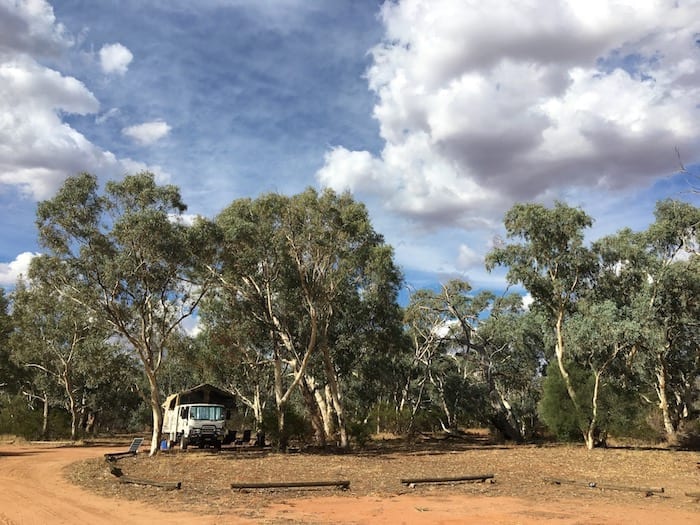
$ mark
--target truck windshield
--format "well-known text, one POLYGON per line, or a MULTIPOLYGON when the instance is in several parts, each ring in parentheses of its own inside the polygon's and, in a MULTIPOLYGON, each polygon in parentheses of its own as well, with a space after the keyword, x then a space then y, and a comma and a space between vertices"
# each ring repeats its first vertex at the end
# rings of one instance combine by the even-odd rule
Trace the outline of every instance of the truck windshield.
POLYGON ((224 420, 224 411, 223 407, 219 406, 192 406, 190 412, 190 418, 197 420, 224 420))

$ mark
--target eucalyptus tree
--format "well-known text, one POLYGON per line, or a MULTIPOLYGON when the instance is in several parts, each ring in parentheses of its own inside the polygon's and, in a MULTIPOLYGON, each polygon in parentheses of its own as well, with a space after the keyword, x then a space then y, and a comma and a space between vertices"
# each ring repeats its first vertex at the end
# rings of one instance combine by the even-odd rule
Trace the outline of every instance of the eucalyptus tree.
POLYGON ((523 310, 521 295, 515 294, 499 297, 488 291, 473 293, 468 281, 453 280, 441 286, 440 291, 420 290, 413 295, 406 310, 405 321, 415 349, 414 362, 423 368, 418 381, 418 402, 420 402, 425 385, 430 384, 437 395, 448 427, 454 427, 459 421, 459 411, 480 423, 495 427, 506 438, 520 441, 533 432, 534 404, 530 401, 536 394, 538 374, 544 349, 538 336, 540 326, 530 320, 531 315, 523 310))
POLYGON ((616 378, 625 375, 624 367, 638 347, 642 338, 642 326, 627 306, 619 306, 612 300, 599 301, 583 300, 579 305, 578 310, 568 321, 565 328, 566 336, 572 349, 573 366, 577 366, 586 373, 584 384, 581 388, 587 390, 585 405, 580 407, 579 417, 586 416, 578 422, 586 444, 589 449, 605 441, 607 419, 600 407, 608 400, 604 398, 610 393, 603 390, 615 389, 616 378))
POLYGON ((682 422, 690 418, 693 403, 698 397, 697 383, 700 372, 700 209, 681 201, 666 200, 657 203, 654 222, 644 234, 647 252, 650 256, 646 269, 647 273, 645 293, 639 302, 638 315, 643 318, 649 334, 648 343, 640 357, 647 363, 646 370, 653 370, 652 380, 657 396, 667 438, 671 442, 675 442, 682 422))
POLYGON ((267 353, 260 354, 260 358, 269 360, 272 368, 280 447, 286 447, 285 411, 293 393, 302 379, 312 353, 316 351, 317 329, 314 323, 313 335, 304 346, 295 339, 294 325, 288 326, 286 321, 295 319, 286 312, 298 308, 301 303, 293 289, 292 263, 284 247, 284 236, 281 232, 285 211, 286 197, 270 193, 257 199, 239 199, 230 204, 215 220, 220 234, 216 256, 212 261, 212 274, 218 277, 218 289, 203 303, 201 319, 207 333, 227 333, 226 339, 250 345, 250 335, 259 341, 252 348, 257 351, 265 349, 264 341, 268 341, 267 353), (293 377, 287 383, 288 374, 293 377), (247 319, 243 325, 240 319, 247 319))
POLYGON ((13 329, 13 325, 10 313, 10 303, 4 289, 0 287, 0 392, 11 390, 16 390, 17 385, 20 374, 16 366, 11 359, 11 354, 9 344, 9 339, 13 329))
MULTIPOLYGON (((495 247, 487 257, 487 268, 491 269, 499 265, 508 267, 507 278, 510 283, 523 285, 533 298, 536 304, 547 314, 554 338, 554 351, 558 369, 566 388, 567 393, 577 414, 588 412, 569 371, 572 360, 572 353, 565 336, 565 323, 576 310, 580 298, 590 292, 591 280, 597 267, 594 255, 583 243, 584 229, 592 226, 592 219, 582 210, 570 207, 562 203, 556 203, 552 209, 536 204, 516 204, 507 213, 504 221, 507 237, 513 242, 495 247)), ((589 425, 584 425, 580 432, 585 436, 589 425)))
POLYGON ((208 287, 207 280, 196 280, 200 253, 204 252, 208 241, 205 229, 187 225, 180 217, 186 209, 176 186, 156 184, 153 174, 145 172, 107 183, 104 193, 99 194, 96 176, 84 173, 67 179, 54 198, 38 204, 37 221, 40 243, 47 251, 46 255, 33 259, 29 276, 40 278, 68 299, 82 306, 128 344, 139 358, 148 383, 148 399, 152 413, 153 429, 150 453, 155 454, 158 450, 162 420, 158 371, 167 354, 168 346, 186 318, 192 316, 208 287))
POLYGON ((468 357, 479 366, 480 376, 488 392, 487 422, 494 427, 506 438, 520 442, 533 437, 539 423, 537 409, 542 387, 543 366, 546 360, 546 339, 543 335, 544 318, 538 310, 525 308, 521 294, 510 293, 503 296, 494 296, 491 303, 486 308, 489 316, 480 316, 469 352, 468 357))
MULTIPOLYGON (((405 310, 403 320, 406 332, 411 343, 412 355, 405 379, 400 402, 397 408, 398 412, 402 412, 407 405, 410 410, 409 431, 413 429, 416 416, 429 392, 431 384, 440 391, 439 385, 443 383, 443 377, 436 377, 437 367, 435 363, 445 357, 447 345, 446 343, 450 321, 436 304, 438 300, 434 292, 426 289, 417 291, 411 295, 409 302, 405 310)), ((452 426, 453 420, 451 412, 446 403, 443 395, 438 402, 445 414, 448 428, 452 426)))
POLYGON ((254 332, 254 327, 249 324, 244 312, 224 308, 226 303, 211 297, 204 301, 200 321, 202 331, 190 342, 197 350, 182 353, 178 358, 183 360, 183 366, 201 382, 208 382, 219 385, 236 396, 243 408, 252 413, 257 430, 262 430, 265 411, 269 403, 274 398, 273 385, 274 374, 270 357, 273 354, 268 333, 254 332))
POLYGON ((12 356, 17 363, 31 370, 37 370, 58 386, 63 393, 64 404, 71 418, 71 439, 76 439, 81 408, 80 394, 89 375, 99 375, 99 368, 95 371, 90 365, 97 362, 99 366, 107 368, 108 331, 92 322, 89 312, 81 305, 70 300, 45 284, 37 282, 29 284, 20 280, 13 294, 13 317, 14 330, 11 337, 12 356))
POLYGON ((354 308, 359 304, 368 304, 381 296, 385 304, 395 305, 400 274, 393 264, 391 250, 371 226, 365 207, 346 194, 339 195, 329 190, 320 193, 310 189, 291 198, 272 193, 255 199, 236 200, 218 216, 216 221, 221 233, 220 258, 215 267, 221 289, 214 298, 223 301, 232 312, 230 328, 239 334, 230 338, 241 351, 245 347, 256 354, 256 359, 245 358, 251 363, 258 363, 258 358, 268 360, 274 373, 274 392, 281 446, 285 446, 284 414, 291 397, 303 383, 309 388, 310 396, 305 397, 310 413, 318 409, 325 422, 325 433, 335 423, 341 446, 348 446, 347 433, 339 351, 342 335, 334 331, 339 320, 361 314, 365 316, 360 330, 369 331, 372 327, 371 310, 354 308), (249 331, 249 335, 240 336, 240 329, 249 331), (250 333, 258 341, 252 347, 250 333), (235 322, 243 315, 246 322, 235 322))
POLYGON ((96 433, 102 430, 124 431, 132 429, 132 418, 144 401, 139 394, 137 386, 143 374, 139 365, 139 359, 126 349, 109 341, 101 346, 97 352, 89 352, 86 359, 82 364, 78 378, 81 386, 78 397, 79 420, 78 425, 86 435, 96 433))

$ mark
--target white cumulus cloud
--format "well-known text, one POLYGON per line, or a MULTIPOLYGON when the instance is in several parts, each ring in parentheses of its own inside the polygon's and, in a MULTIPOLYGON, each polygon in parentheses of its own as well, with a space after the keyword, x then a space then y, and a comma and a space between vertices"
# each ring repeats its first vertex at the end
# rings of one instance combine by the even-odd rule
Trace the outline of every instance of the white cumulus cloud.
POLYGON ((125 128, 122 131, 123 134, 131 138, 142 145, 149 145, 167 136, 171 129, 171 127, 164 121, 157 120, 136 125, 125 128))
POLYGON ((0 57, 13 55, 17 53, 46 56, 54 56, 73 45, 71 37, 67 34, 63 25, 56 22, 52 6, 44 0, 0 0, 0 57))
POLYGON ((105 170, 117 164, 114 155, 95 146, 79 132, 62 121, 61 113, 69 113, 83 115, 97 112, 99 108, 98 100, 85 85, 76 79, 40 65, 30 57, 17 55, 14 59, 0 62, 0 185, 16 186, 25 194, 35 199, 47 198, 58 188, 66 176, 85 170, 105 170))
POLYGON ((128 48, 119 43, 105 45, 99 50, 100 65, 104 74, 113 74, 124 75, 127 71, 129 65, 133 59, 133 55, 128 48))
POLYGON ((131 173, 133 174, 143 172, 149 172, 153 174, 156 183, 160 185, 165 184, 170 184, 172 180, 172 175, 161 166, 156 164, 149 164, 129 158, 120 158, 120 164, 124 169, 126 173, 131 173))
POLYGON ((0 262, 0 286, 7 287, 14 287, 15 284, 20 275, 26 278, 30 263, 33 258, 39 255, 38 253, 27 252, 23 252, 16 257, 15 260, 8 263, 4 263, 0 262))
POLYGON ((514 201, 550 198, 573 188, 628 188, 641 186, 676 169, 675 147, 683 151, 687 164, 700 160, 700 48, 697 42, 700 31, 700 2, 667 0, 563 0, 514 2, 503 0, 484 2, 457 0, 401 0, 384 3, 380 15, 386 31, 382 42, 372 50, 373 63, 367 73, 369 87, 378 96, 374 111, 384 143, 381 152, 351 151, 339 146, 331 150, 316 177, 323 186, 354 191, 359 196, 426 226, 449 224, 467 229, 497 220, 514 201))

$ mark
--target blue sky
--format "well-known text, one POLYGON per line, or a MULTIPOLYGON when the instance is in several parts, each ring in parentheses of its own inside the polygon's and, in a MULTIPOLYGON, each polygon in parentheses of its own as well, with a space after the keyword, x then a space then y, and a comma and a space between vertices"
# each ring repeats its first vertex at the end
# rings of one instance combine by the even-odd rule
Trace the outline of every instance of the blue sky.
POLYGON ((373 224, 396 250, 396 259, 414 289, 457 276, 469 279, 477 287, 501 287, 503 276, 485 273, 482 258, 501 231, 502 214, 516 201, 553 202, 556 198, 584 208, 596 220, 591 239, 627 226, 642 230, 652 221, 655 201, 666 196, 700 203, 698 195, 687 192, 700 159, 700 1, 544 0, 529 2, 446 0, 403 0, 385 3, 375 0, 140 0, 84 1, 0 0, 0 286, 10 287, 38 249, 34 224, 36 201, 51 197, 66 177, 84 170, 105 181, 147 168, 180 188, 191 213, 213 217, 234 199, 274 191, 292 195, 307 187, 348 189, 369 208, 373 224), (690 173, 679 175, 676 147, 690 173))

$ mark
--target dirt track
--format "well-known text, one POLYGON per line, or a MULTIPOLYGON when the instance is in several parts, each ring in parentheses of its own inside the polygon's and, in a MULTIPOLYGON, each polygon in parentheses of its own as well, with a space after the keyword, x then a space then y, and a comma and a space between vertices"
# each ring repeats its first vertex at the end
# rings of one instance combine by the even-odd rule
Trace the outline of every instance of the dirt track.
MULTIPOLYGON (((0 446, 0 525, 89 524, 95 525, 121 523, 155 523, 164 519, 165 514, 137 502, 127 502, 102 498, 91 494, 69 483, 64 477, 63 470, 73 462, 103 454, 108 449, 97 447, 84 447, 58 448, 33 445, 20 447, 0 446)), ((212 523, 211 519, 202 519, 192 515, 167 513, 169 524, 212 523)))
POLYGON ((253 520, 242 518, 240 514, 206 515, 154 509, 143 503, 102 497, 73 485, 65 478, 64 469, 74 462, 89 458, 100 457, 106 452, 114 451, 114 447, 53 447, 37 445, 16 446, 0 445, 0 525, 49 524, 148 524, 166 522, 170 524, 279 523, 446 524, 479 523, 502 524, 561 524, 600 523, 606 524, 649 523, 697 524, 700 520, 700 507, 697 512, 655 506, 645 499, 634 505, 615 505, 576 501, 537 502, 508 497, 485 497, 466 495, 420 495, 404 494, 392 497, 376 496, 348 497, 328 496, 282 501, 267 508, 253 520))

